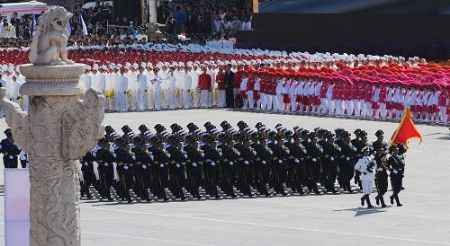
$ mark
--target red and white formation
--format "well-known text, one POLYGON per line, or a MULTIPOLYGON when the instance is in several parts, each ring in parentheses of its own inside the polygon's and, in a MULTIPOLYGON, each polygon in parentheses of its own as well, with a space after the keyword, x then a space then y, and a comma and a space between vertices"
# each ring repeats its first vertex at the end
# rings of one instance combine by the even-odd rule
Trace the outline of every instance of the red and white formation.
MULTIPOLYGON (((320 53, 289 53, 282 51, 232 49, 215 49, 210 47, 196 45, 148 44, 127 46, 70 48, 70 59, 90 65, 81 79, 85 86, 103 91, 108 99, 107 108, 112 111, 156 110, 198 107, 225 107, 224 68, 230 64, 234 73, 234 94, 238 100, 242 99, 244 108, 257 109, 263 111, 321 114, 342 117, 371 118, 386 120, 397 120, 406 108, 411 108, 417 121, 445 123, 449 123, 450 65, 429 64, 423 59, 414 57, 407 60, 402 57, 320 53)), ((24 79, 14 66, 28 62, 28 49, 20 49, 5 49, 0 52, 0 64, 2 64, 2 84, 7 87, 11 99, 19 101, 26 107, 26 99, 17 93, 24 79)))

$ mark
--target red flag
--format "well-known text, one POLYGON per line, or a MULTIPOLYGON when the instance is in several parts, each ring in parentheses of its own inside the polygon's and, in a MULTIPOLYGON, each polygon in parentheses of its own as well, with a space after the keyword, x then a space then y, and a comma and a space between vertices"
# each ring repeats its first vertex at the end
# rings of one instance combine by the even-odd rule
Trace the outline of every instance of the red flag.
POLYGON ((421 132, 417 129, 414 123, 412 118, 412 114, 409 108, 405 111, 405 112, 400 123, 400 124, 394 133, 391 138, 391 144, 401 144, 407 147, 409 147, 407 145, 410 139, 415 138, 419 138, 421 144, 422 142, 422 136, 421 132))

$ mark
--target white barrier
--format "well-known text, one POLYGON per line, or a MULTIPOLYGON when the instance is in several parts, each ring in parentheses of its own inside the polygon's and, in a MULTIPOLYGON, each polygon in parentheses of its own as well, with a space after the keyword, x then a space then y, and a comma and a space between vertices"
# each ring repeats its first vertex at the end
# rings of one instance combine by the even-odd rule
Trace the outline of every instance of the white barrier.
POLYGON ((29 245, 29 240, 30 220, 29 216, 30 206, 30 192, 29 169, 16 169, 4 168, 4 202, 5 214, 4 218, 5 238, 5 246, 16 246, 29 245))

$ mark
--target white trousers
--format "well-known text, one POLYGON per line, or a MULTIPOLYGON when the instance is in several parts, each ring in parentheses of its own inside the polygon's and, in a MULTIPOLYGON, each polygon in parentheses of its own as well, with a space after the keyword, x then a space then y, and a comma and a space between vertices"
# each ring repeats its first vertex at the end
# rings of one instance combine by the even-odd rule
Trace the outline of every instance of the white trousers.
POLYGON ((161 90, 154 90, 154 98, 155 110, 161 110, 162 106, 162 97, 161 90))
POLYGON ((447 108, 444 106, 440 106, 440 114, 439 112, 440 117, 438 118, 440 118, 440 122, 443 123, 447 123, 447 117, 448 119, 447 112, 447 108))
POLYGON ((176 107, 176 93, 175 89, 169 89, 168 92, 168 108, 171 109, 175 109, 176 107))
POLYGON ((138 110, 141 111, 146 111, 148 108, 148 101, 147 92, 143 91, 139 91, 137 92, 138 104, 138 110))
POLYGON ((374 180, 366 179, 361 179, 362 189, 363 187, 363 193, 367 195, 371 194, 373 190, 374 184, 374 180))
POLYGON ((210 91, 206 90, 201 90, 201 96, 200 94, 201 105, 203 108, 207 108, 208 106, 208 100, 209 102, 208 92, 210 91))
POLYGON ((117 96, 118 98, 118 108, 120 112, 127 112, 128 108, 128 100, 126 94, 126 92, 119 92, 117 96))
POLYGON ((246 94, 247 95, 248 107, 249 109, 253 109, 254 105, 253 92, 254 91, 247 91, 246 94))
POLYGON ((224 90, 218 90, 218 107, 222 108, 225 107, 226 103, 226 91, 224 90))
POLYGON ((191 106, 191 95, 189 90, 183 90, 183 105, 184 109, 189 109, 191 106))

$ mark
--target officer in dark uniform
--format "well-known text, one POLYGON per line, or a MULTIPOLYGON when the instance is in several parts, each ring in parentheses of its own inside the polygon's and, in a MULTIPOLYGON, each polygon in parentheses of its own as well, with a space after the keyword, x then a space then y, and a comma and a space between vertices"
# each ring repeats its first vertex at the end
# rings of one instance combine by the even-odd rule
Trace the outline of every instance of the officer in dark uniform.
POLYGON ((132 151, 135 157, 135 164, 136 164, 134 168, 135 172, 136 187, 137 195, 142 199, 149 201, 151 201, 148 190, 150 188, 150 184, 152 184, 152 178, 151 167, 153 163, 153 157, 148 150, 146 145, 145 140, 142 136, 137 136, 134 140, 135 145, 132 151))
POLYGON ((135 186, 133 181, 134 173, 134 165, 135 161, 132 154, 130 150, 130 146, 129 146, 122 137, 116 141, 117 147, 115 151, 117 166, 117 170, 120 180, 120 196, 122 200, 126 199, 130 203, 133 201, 130 195, 130 189, 135 186))
POLYGON ((95 159, 94 154, 90 151, 88 151, 85 155, 80 161, 82 166, 81 169, 83 177, 83 182, 81 182, 81 190, 80 188, 81 193, 81 197, 87 196, 87 200, 92 198, 92 194, 90 192, 89 188, 91 185, 95 185, 96 178, 94 172, 94 168, 93 163, 95 159))
POLYGON ((218 192, 217 186, 220 179, 219 174, 219 166, 221 158, 221 154, 220 150, 216 148, 216 141, 212 139, 209 135, 206 135, 204 139, 206 143, 203 149, 205 157, 204 156, 205 161, 204 165, 205 185, 205 190, 208 195, 213 196, 217 199, 221 198, 218 192))
POLYGON ((388 187, 388 174, 387 169, 388 171, 387 157, 385 151, 383 147, 376 149, 374 160, 376 163, 376 167, 375 182, 377 190, 377 195, 375 198, 377 206, 381 204, 382 208, 386 207, 384 200, 384 195, 387 191, 388 187))
POLYGON ((199 187, 203 185, 203 177, 202 172, 204 159, 204 155, 203 151, 199 149, 198 143, 194 137, 190 134, 185 137, 186 147, 185 145, 184 150, 187 153, 186 168, 188 180, 188 184, 187 187, 191 195, 199 200, 202 198, 199 191, 199 187))
POLYGON ((161 140, 158 136, 154 136, 151 140, 153 144, 152 152, 154 157, 154 161, 156 178, 156 193, 159 200, 164 199, 164 201, 168 201, 168 197, 167 197, 165 189, 168 185, 168 167, 170 160, 170 154, 163 148, 163 144, 161 140))
POLYGON ((402 181, 404 173, 404 167, 405 165, 404 160, 399 154, 399 149, 396 145, 392 145, 390 148, 390 155, 391 155, 388 160, 388 164, 390 168, 390 171, 391 185, 393 193, 390 197, 390 201, 392 205, 393 204, 395 199, 397 206, 402 206, 398 194, 400 193, 402 186, 402 181))
POLYGON ((8 128, 4 131, 6 138, 1 141, 0 144, 0 151, 3 155, 3 159, 4 167, 7 168, 17 168, 18 164, 18 156, 20 152, 20 150, 17 145, 15 145, 11 130, 12 129, 8 128))
POLYGON ((96 152, 95 157, 96 162, 99 164, 98 169, 100 182, 99 187, 99 193, 103 199, 108 199, 109 202, 113 200, 110 194, 110 189, 113 184, 114 176, 114 168, 113 164, 115 160, 114 154, 110 150, 110 144, 105 138, 99 139, 99 147, 96 152))
POLYGON ((173 193, 177 198, 181 198, 181 200, 186 200, 183 190, 184 185, 185 181, 184 180, 184 176, 187 158, 187 154, 182 151, 180 139, 175 135, 171 135, 169 138, 170 145, 166 148, 169 154, 170 154, 169 171, 172 195, 173 193))

